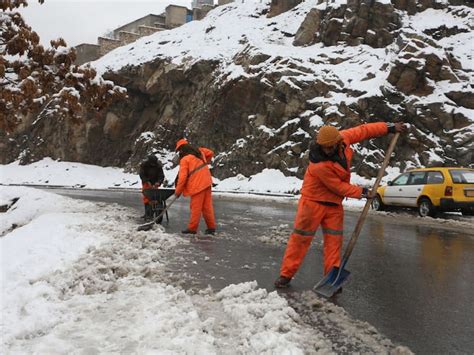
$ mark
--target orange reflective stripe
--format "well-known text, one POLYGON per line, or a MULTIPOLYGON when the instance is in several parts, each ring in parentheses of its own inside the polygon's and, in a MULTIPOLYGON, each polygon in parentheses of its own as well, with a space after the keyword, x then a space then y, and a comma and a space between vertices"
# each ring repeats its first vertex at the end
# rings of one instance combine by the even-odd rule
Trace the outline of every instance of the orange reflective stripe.
POLYGON ((342 236, 343 234, 343 230, 336 230, 322 227, 324 228, 322 228, 323 234, 340 235, 342 236))
POLYGON ((194 169, 190 172, 188 174, 188 178, 196 172, 202 169, 207 166, 207 163, 203 163, 205 164, 202 164, 194 169))
POLYGON ((316 230, 312 231, 307 231, 294 228, 293 233, 298 234, 304 236, 314 236, 316 234, 316 230))

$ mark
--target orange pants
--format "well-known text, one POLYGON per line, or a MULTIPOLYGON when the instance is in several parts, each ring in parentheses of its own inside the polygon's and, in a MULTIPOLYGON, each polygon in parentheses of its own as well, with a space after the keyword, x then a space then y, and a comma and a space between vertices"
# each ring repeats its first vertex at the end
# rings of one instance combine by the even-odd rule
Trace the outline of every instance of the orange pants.
MULTIPOLYGON (((142 192, 146 189, 152 188, 152 185, 150 183, 146 182, 142 182, 142 192)), ((150 203, 150 201, 145 195, 141 196, 143 197, 143 202, 145 205, 150 203)))
POLYGON ((293 231, 289 238, 281 266, 280 275, 285 277, 292 278, 299 268, 307 252, 319 226, 321 224, 324 237, 324 245, 323 249, 324 263, 324 274, 327 274, 333 266, 339 266, 341 259, 341 250, 343 239, 343 210, 342 205, 334 206, 327 206, 307 199, 302 197, 299 202, 293 231))
POLYGON ((202 214, 205 221, 208 229, 215 229, 216 227, 213 205, 212 202, 211 187, 210 187, 196 194, 191 196, 190 207, 191 212, 190 215, 190 220, 188 226, 188 230, 197 231, 200 220, 202 214))

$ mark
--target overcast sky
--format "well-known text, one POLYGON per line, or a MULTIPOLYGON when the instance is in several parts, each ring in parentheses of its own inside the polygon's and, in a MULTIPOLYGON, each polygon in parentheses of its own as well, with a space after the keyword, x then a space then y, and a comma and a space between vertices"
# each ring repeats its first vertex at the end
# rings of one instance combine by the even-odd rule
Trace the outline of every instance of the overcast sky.
POLYGON ((29 0, 29 6, 20 10, 28 24, 39 34, 42 43, 49 46, 49 40, 61 37, 65 39, 68 45, 73 46, 82 43, 97 43, 97 37, 102 35, 109 31, 127 23, 151 13, 156 14, 162 13, 167 5, 173 4, 191 7, 191 0, 47 0, 41 5, 35 0, 29 0))

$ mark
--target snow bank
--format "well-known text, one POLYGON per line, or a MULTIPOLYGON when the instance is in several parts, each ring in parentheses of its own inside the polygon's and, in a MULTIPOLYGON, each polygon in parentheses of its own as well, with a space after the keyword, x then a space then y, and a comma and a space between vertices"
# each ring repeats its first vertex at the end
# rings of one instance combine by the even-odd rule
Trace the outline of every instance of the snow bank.
POLYGON ((295 177, 286 177, 281 171, 274 169, 265 169, 261 172, 248 178, 240 174, 234 177, 228 178, 219 182, 215 188, 223 192, 230 191, 253 192, 266 193, 291 194, 301 190, 302 180, 295 177))
MULTIPOLYGON (((118 168, 104 167, 78 163, 55 161, 50 158, 44 158, 43 160, 27 165, 21 165, 17 162, 6 165, 0 165, 0 184, 6 185, 15 184, 74 187, 95 189, 120 188, 141 188, 138 175, 127 173, 118 168)), ((274 169, 264 169, 260 173, 247 177, 240 174, 236 176, 221 180, 214 178, 215 185, 214 190, 221 192, 234 192, 272 194, 287 196, 299 193, 303 181, 293 176, 285 176, 281 171, 274 169)), ((165 166, 164 170, 167 181, 173 181, 178 172, 178 167, 165 166)), ((352 183, 370 187, 371 181, 353 174, 352 183)), ((395 169, 392 173, 385 177, 386 181, 392 179, 398 170, 395 169)), ((361 203, 350 200, 353 202, 346 202, 350 205, 361 205, 361 203)))
POLYGON ((50 158, 45 158, 41 160, 28 165, 20 165, 18 161, 7 165, 0 165, 0 183, 5 185, 12 184, 25 184, 52 185, 57 185, 73 187, 83 187, 97 189, 112 187, 140 187, 138 175, 126 173, 121 169, 109 167, 102 167, 79 163, 55 161, 50 158))
POLYGON ((55 310, 46 299, 50 297, 57 297, 48 284, 38 280, 44 275, 52 271, 61 269, 92 246, 97 245, 106 237, 98 231, 92 232, 80 230, 83 225, 93 224, 99 215, 96 205, 81 201, 74 201, 73 205, 69 199, 52 194, 22 187, 14 188, 0 187, 0 193, 3 202, 18 198, 17 202, 13 204, 7 212, 0 214, 0 248, 1 252, 0 259, 1 268, 0 281, 2 292, 2 333, 6 341, 14 336, 22 336, 27 333, 32 333, 55 324, 55 310))
MULTIPOLYGON (((8 211, 1 214, 4 236, 0 238, 2 275, 1 282, 2 293, 1 312, 2 349, 7 353, 52 353, 57 354, 80 353, 183 353, 210 354, 235 353, 332 353, 339 345, 334 343, 322 331, 304 322, 286 300, 276 293, 259 288, 255 281, 228 286, 216 294, 209 289, 198 292, 184 290, 173 283, 190 276, 174 273, 166 267, 168 262, 182 262, 176 247, 189 248, 189 240, 165 233, 161 227, 147 232, 137 232, 134 219, 126 217, 130 212, 123 207, 83 202, 21 187, 0 187, 2 202, 18 198, 8 211), (22 220, 23 226, 10 229, 4 227, 13 225, 22 220)), ((359 348, 374 353, 399 352, 390 341, 379 334, 370 326, 353 320, 341 309, 323 300, 319 300, 319 307, 325 311, 317 314, 325 319, 322 323, 325 330, 329 321, 345 327, 343 341, 347 338, 359 348)))

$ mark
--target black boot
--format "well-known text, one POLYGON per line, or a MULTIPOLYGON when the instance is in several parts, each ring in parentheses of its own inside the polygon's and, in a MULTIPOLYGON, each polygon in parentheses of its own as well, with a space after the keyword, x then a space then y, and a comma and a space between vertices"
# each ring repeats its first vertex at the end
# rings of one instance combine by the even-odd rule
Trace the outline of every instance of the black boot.
POLYGON ((192 231, 192 230, 187 229, 185 230, 184 230, 180 233, 185 234, 196 234, 196 231, 192 231))
POLYGON ((151 221, 153 218, 153 213, 152 206, 149 204, 145 204, 145 221, 151 221))
POLYGON ((284 276, 280 276, 274 283, 274 286, 277 288, 285 288, 289 287, 289 285, 291 280, 292 279, 284 276))
MULTIPOLYGON (((156 216, 161 215, 164 209, 164 204, 160 202, 158 202, 156 206, 156 216)), ((163 220, 163 215, 160 216, 156 221, 157 224, 161 224, 163 220)))
POLYGON ((205 234, 210 235, 214 235, 216 233, 216 229, 212 228, 209 228, 205 230, 205 234))

